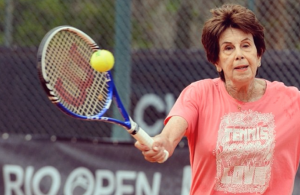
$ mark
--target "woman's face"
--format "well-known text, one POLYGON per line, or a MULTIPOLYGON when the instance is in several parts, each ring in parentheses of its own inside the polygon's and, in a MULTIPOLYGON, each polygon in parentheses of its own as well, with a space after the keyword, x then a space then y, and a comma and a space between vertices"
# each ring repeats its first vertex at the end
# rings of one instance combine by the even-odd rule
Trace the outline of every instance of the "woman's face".
POLYGON ((226 82, 231 82, 237 84, 246 84, 252 81, 255 77, 257 69, 260 65, 261 57, 257 55, 257 51, 252 34, 248 34, 238 29, 232 28, 227 28, 221 35, 219 39, 219 47, 220 49, 217 63, 216 64, 218 71, 223 70, 226 82))

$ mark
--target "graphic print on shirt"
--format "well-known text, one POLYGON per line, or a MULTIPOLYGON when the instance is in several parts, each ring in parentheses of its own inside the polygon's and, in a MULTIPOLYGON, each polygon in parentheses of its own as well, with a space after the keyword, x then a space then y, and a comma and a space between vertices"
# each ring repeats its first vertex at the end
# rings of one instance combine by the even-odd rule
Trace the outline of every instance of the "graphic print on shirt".
POLYGON ((270 113, 261 113, 250 110, 247 111, 237 112, 224 115, 221 120, 218 132, 218 136, 215 153, 216 157, 217 172, 215 190, 220 191, 234 193, 263 193, 268 187, 271 176, 271 172, 275 142, 275 126, 274 115, 270 113))

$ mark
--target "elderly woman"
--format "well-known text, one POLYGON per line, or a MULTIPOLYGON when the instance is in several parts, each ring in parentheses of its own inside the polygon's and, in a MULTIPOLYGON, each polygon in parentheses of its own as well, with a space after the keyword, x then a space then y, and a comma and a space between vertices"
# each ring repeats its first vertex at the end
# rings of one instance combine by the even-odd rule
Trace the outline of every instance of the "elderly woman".
POLYGON ((292 194, 295 175, 299 164, 300 146, 300 92, 294 87, 288 87, 280 82, 272 82, 260 78, 256 78, 257 70, 261 65, 261 58, 265 50, 263 27, 252 12, 244 7, 237 5, 227 4, 211 11, 213 16, 204 25, 202 37, 202 42, 206 51, 208 60, 214 64, 221 78, 200 80, 189 85, 183 90, 165 121, 165 126, 161 134, 154 137, 154 144, 151 149, 137 142, 136 147, 143 152, 145 159, 151 162, 161 161, 164 157, 164 148, 172 154, 183 136, 187 137, 189 145, 192 174, 191 195, 205 194, 243 194, 247 195, 252 194, 284 195, 292 194))

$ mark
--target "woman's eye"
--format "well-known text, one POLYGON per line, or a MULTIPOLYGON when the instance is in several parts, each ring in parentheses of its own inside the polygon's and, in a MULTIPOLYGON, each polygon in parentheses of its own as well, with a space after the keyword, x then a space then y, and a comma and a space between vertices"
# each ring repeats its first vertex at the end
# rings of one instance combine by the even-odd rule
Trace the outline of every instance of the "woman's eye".
POLYGON ((247 48, 251 46, 248 44, 243 44, 242 47, 247 48))
POLYGON ((226 45, 225 50, 231 50, 233 48, 231 46, 227 46, 226 45))

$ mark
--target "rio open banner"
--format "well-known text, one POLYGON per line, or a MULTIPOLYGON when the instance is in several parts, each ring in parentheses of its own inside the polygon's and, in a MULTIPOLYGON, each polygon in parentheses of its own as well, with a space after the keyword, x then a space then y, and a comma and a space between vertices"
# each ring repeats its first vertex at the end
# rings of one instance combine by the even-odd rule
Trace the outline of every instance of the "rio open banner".
MULTIPOLYGON (((17 136, 10 136, 0 140, 0 162, 1 166, 0 189, 0 194, 7 195, 116 195, 189 195, 189 191, 191 179, 191 172, 189 164, 189 152, 187 147, 177 148, 171 158, 166 162, 162 164, 148 162, 144 160, 140 152, 134 147, 132 143, 123 144, 103 143, 95 143, 87 141, 66 140, 30 139, 17 136)), ((299 195, 300 191, 300 173, 296 177, 294 191, 293 195, 299 195)))
POLYGON ((187 147, 178 148, 172 157, 166 162, 162 164, 146 162, 142 155, 132 144, 93 143, 86 141, 52 141, 45 139, 33 139, 27 140, 22 137, 11 136, 6 139, 1 139, 0 144, 1 163, 0 194, 7 195, 113 195, 127 195, 131 194, 142 195, 189 195, 190 177, 189 155, 187 147))

